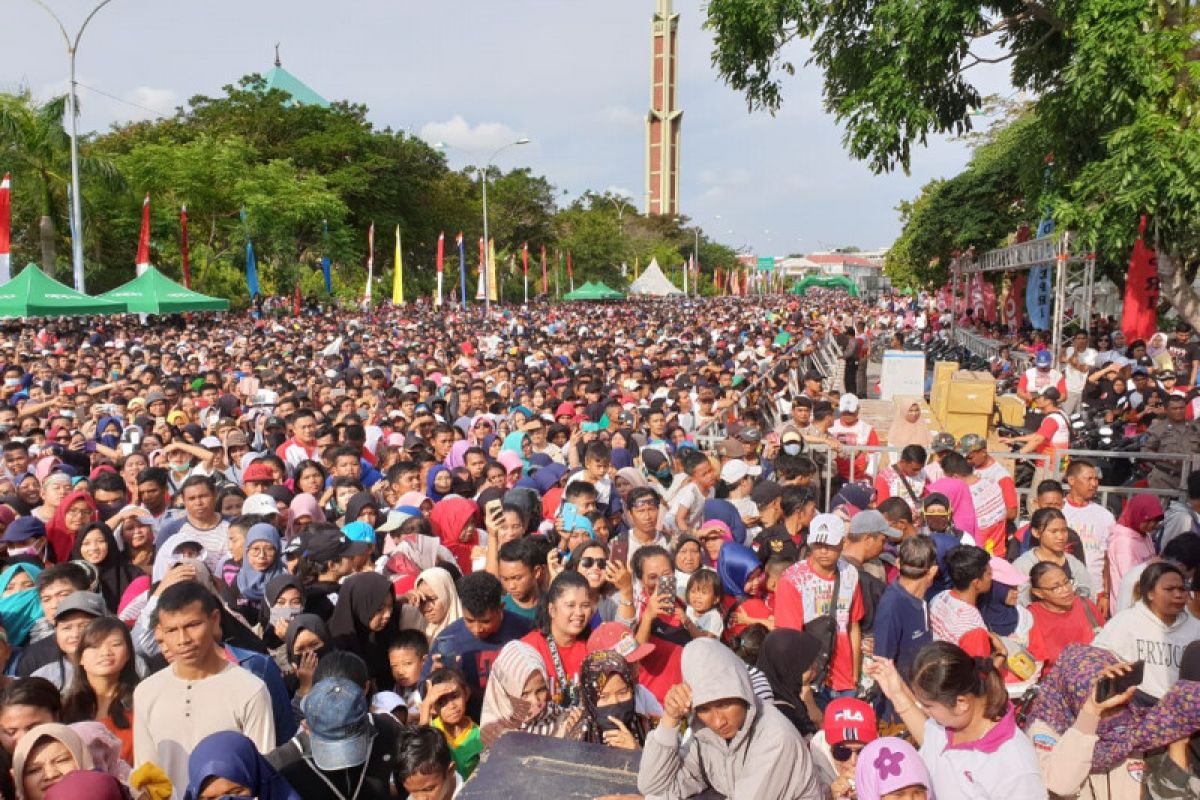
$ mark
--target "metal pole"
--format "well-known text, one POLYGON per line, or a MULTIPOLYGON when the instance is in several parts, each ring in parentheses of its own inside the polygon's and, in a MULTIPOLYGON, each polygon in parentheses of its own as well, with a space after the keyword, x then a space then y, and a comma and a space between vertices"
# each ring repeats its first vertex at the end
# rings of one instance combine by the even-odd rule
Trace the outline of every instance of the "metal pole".
MULTIPOLYGON (((71 213, 74 223, 72 235, 72 262, 75 288, 81 292, 85 292, 85 285, 82 240, 82 226, 78 158, 76 56, 79 43, 85 29, 97 12, 113 0, 102 0, 88 13, 73 40, 57 15, 43 0, 33 0, 51 16, 58 26, 67 46, 69 58, 70 79, 69 102, 71 119, 70 140, 71 172, 71 213)), ((43 265, 54 272, 55 265, 43 265)))
POLYGON ((698 244, 699 228, 697 225, 694 230, 694 248, 693 263, 696 269, 695 284, 695 291, 697 298, 699 295, 699 275, 700 267, 698 249, 698 244))
POLYGON ((490 166, 490 162, 481 172, 482 192, 483 224, 484 245, 483 249, 482 282, 484 292, 485 308, 485 316, 490 316, 490 293, 488 284, 490 261, 490 247, 487 198, 487 171, 490 166))

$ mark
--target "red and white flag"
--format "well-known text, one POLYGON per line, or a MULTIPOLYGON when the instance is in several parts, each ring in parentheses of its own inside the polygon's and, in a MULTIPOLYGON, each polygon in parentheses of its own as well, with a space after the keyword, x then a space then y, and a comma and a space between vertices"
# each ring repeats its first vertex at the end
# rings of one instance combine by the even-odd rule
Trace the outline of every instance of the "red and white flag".
POLYGON ((0 183, 0 282, 7 282, 11 277, 10 233, 11 229, 11 208, 10 201, 11 175, 6 173, 0 183))
POLYGON ((364 290, 364 299, 368 304, 372 301, 373 265, 374 243, 374 223, 372 222, 369 228, 368 235, 368 273, 366 283, 364 290))
MULTIPOLYGON (((1128 343, 1138 339, 1148 340, 1156 331, 1156 316, 1160 292, 1156 253, 1154 249, 1146 246, 1144 235, 1147 223, 1146 215, 1142 215, 1139 222, 1138 235, 1133 247, 1127 279, 1122 318, 1122 330, 1128 343)), ((1191 376, 1180 378, 1181 382, 1191 376)))
POLYGON ((141 228, 135 266, 136 275, 141 276, 150 266, 149 244, 150 240, 150 196, 147 192, 143 203, 141 228))
POLYGON ((444 232, 440 232, 438 238, 436 258, 436 304, 439 308, 443 302, 443 283, 444 261, 444 232))

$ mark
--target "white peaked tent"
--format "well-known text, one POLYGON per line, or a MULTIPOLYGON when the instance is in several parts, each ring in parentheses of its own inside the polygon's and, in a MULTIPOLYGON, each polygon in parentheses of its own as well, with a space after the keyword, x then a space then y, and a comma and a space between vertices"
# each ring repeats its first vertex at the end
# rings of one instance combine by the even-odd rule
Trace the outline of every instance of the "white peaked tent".
POLYGON ((674 286, 666 277, 657 263, 655 258, 650 263, 637 279, 628 287, 628 295, 659 296, 664 296, 682 294, 681 290, 674 286))

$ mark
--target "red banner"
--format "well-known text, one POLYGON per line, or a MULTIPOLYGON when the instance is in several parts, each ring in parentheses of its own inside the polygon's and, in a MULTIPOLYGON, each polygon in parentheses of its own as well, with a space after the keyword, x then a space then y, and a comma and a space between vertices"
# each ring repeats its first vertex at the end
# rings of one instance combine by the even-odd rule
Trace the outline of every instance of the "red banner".
POLYGON ((1128 343, 1138 339, 1148 340, 1156 332, 1156 314, 1160 291, 1156 252, 1145 245, 1144 236, 1147 220, 1143 214, 1139 222, 1138 237, 1134 244, 1127 279, 1122 319, 1122 330, 1128 343))
POLYGON ((190 261, 189 256, 188 229, 188 220, 187 216, 186 205, 182 205, 180 214, 181 236, 181 261, 184 286, 189 289, 191 288, 190 261))
POLYGON ((996 290, 994 286, 990 281, 984 280, 982 286, 983 298, 984 318, 988 324, 996 323, 998 315, 996 290))
POLYGON ((436 259, 436 272, 440 274, 443 273, 444 267, 444 232, 439 233, 437 244, 436 259))
POLYGON ((1025 296, 1028 279, 1028 274, 1023 272, 1014 279, 1005 304, 1005 311, 1006 323, 1014 330, 1021 327, 1023 319, 1022 311, 1025 307, 1025 296))

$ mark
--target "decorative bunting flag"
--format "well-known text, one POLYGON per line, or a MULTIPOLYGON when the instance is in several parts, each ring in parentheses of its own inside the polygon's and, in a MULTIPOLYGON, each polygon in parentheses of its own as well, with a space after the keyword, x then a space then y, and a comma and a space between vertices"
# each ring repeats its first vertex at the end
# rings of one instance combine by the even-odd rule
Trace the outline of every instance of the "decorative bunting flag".
POLYGON ((368 233, 368 273, 366 283, 364 290, 364 300, 368 305, 372 302, 373 294, 373 266, 374 244, 374 235, 375 227, 373 221, 370 225, 368 233))
POLYGON ((6 173, 0 183, 0 282, 7 282, 11 277, 11 256, 10 252, 11 230, 11 202, 10 198, 11 186, 11 175, 6 173))
POLYGON ((441 307, 443 303, 443 283, 444 261, 444 232, 440 232, 438 237, 436 257, 436 306, 441 307))
POLYGON ((395 232, 395 249, 393 283, 392 301, 393 305, 402 305, 405 303, 403 286, 403 267, 400 229, 399 225, 396 225, 395 232))
POLYGON ((190 260, 189 253, 188 226, 188 221, 186 205, 182 205, 180 214, 181 236, 181 262, 184 285, 186 288, 191 289, 190 260))
POLYGON ((529 297, 528 262, 528 243, 526 242, 523 246, 522 254, 523 266, 524 296, 524 303, 528 305, 529 297))
POLYGON ((143 201, 141 228, 135 266, 136 275, 140 276, 149 268, 150 264, 149 244, 150 240, 150 196, 148 192, 143 201))
POLYGON ((541 247, 541 264, 542 284, 541 295, 548 295, 549 288, 547 274, 546 249, 544 243, 541 247))
MULTIPOLYGON (((246 278, 249 295, 252 303, 258 298, 260 291, 255 258, 253 250, 252 241, 248 227, 246 233, 247 242, 246 247, 246 278)), ((240 219, 245 227, 247 217, 244 207, 240 212, 240 219)))
MULTIPOLYGON (((1156 251, 1146 246, 1144 239, 1147 217, 1143 214, 1139 220, 1138 235, 1133 247, 1127 279, 1122 319, 1122 329, 1127 342, 1150 339, 1156 331, 1156 315, 1160 294, 1156 251)), ((1182 376, 1181 382, 1191 376, 1182 376)))
POLYGON ((322 247, 323 253, 321 263, 325 287, 327 294, 332 294, 331 265, 331 261, 328 255, 328 230, 327 221, 323 219, 322 247))
POLYGON ((465 258, 464 236, 461 230, 456 237, 456 241, 460 262, 460 294, 461 306, 464 311, 467 307, 467 274, 465 258))

